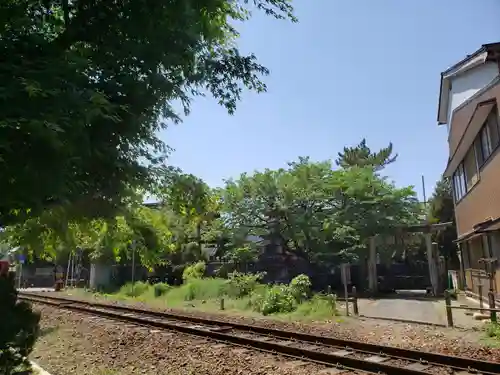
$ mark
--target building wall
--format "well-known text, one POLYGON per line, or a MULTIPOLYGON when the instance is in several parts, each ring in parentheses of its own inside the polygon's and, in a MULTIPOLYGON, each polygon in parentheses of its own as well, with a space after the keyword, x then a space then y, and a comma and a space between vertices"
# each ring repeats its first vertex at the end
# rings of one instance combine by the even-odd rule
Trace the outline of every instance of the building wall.
POLYGON ((500 216, 500 156, 498 148, 489 161, 479 172, 479 181, 471 190, 456 206, 455 211, 458 236, 473 230, 473 226, 490 218, 494 219, 500 216))
POLYGON ((485 87, 491 82, 492 82, 499 73, 498 65, 494 62, 490 62, 472 69, 458 76, 452 80, 452 86, 450 92, 450 97, 448 109, 448 118, 451 124, 453 111, 480 90, 485 87))
MULTIPOLYGON (((458 237, 473 230, 473 226, 490 218, 495 218, 500 216, 500 152, 498 148, 480 169, 477 177, 477 181, 471 189, 460 201, 456 203, 455 211, 458 237)), ((450 135, 450 155, 453 155, 458 144, 461 140, 468 125, 470 120, 479 104, 494 99, 500 106, 500 84, 498 84, 471 101, 456 111, 451 124, 452 128, 450 135)), ((474 147, 471 143, 470 147, 474 147)))
MULTIPOLYGON (((486 296, 490 286, 489 279, 485 271, 485 265, 479 261, 480 259, 490 257, 484 247, 484 239, 482 235, 468 240, 462 247, 464 262, 465 274, 465 278, 467 289, 476 294, 480 294, 479 285, 482 284, 483 288, 482 296, 486 296)), ((493 286, 495 294, 497 293, 498 287, 498 282, 499 278, 495 276, 495 280, 493 286)), ((496 276, 500 274, 498 271, 496 276)))
MULTIPOLYGON (((468 290, 477 295, 481 294, 485 300, 490 287, 489 279, 488 278, 481 269, 465 269, 465 277, 467 290, 468 290), (482 284, 482 292, 480 293, 479 283, 482 284), (481 274, 482 276, 478 276, 481 274)), ((500 298, 499 289, 500 291, 500 273, 497 269, 494 280, 493 285, 493 291, 497 300, 500 298)))
POLYGON ((454 154, 479 103, 494 99, 500 104, 500 84, 497 84, 477 97, 471 100, 465 105, 458 109, 453 113, 453 117, 451 121, 451 128, 448 139, 449 145, 449 153, 450 157, 454 154))
POLYGON ((492 232, 490 237, 491 239, 491 248, 492 246, 491 253, 492 257, 496 258, 500 260, 500 231, 495 231, 493 232, 492 232))

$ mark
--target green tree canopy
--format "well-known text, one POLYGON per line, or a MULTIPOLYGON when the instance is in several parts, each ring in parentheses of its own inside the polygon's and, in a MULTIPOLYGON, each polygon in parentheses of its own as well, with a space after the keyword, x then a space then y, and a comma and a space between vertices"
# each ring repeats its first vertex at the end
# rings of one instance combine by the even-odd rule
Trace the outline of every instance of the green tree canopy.
POLYGON ((27 255, 43 258, 55 261, 65 261, 70 252, 74 252, 78 248, 88 251, 90 258, 96 261, 106 262, 130 258, 133 245, 142 263, 149 267, 162 263, 166 255, 176 250, 175 233, 172 229, 172 222, 160 211, 139 206, 134 206, 112 218, 89 219, 74 221, 68 220, 65 210, 47 210, 40 216, 31 218, 19 224, 9 226, 1 234, 2 240, 12 246, 22 246, 27 255))
POLYGON ((326 259, 356 259, 366 247, 366 240, 374 234, 388 233, 396 226, 417 222, 420 208, 413 188, 397 188, 385 179, 377 175, 372 167, 354 167, 334 171, 330 161, 315 163, 306 158, 300 158, 298 162, 291 163, 288 169, 268 170, 251 175, 243 174, 238 179, 228 181, 223 196, 224 207, 223 211, 228 226, 235 230, 266 237, 307 259, 316 262, 326 259))
POLYGON ((159 193, 163 205, 177 215, 183 218, 186 223, 191 225, 195 230, 196 241, 201 248, 202 236, 202 228, 204 224, 210 225, 220 216, 219 209, 220 204, 218 195, 216 191, 211 189, 203 180, 191 174, 187 174, 176 168, 169 168, 164 171, 163 178, 164 184, 159 193))
POLYGON ((168 264, 179 270, 187 264, 206 258, 202 244, 217 247, 219 256, 234 263, 247 263, 256 259, 264 249, 248 238, 259 236, 272 246, 278 246, 286 252, 313 264, 331 266, 343 261, 355 261, 366 256, 368 238, 376 234, 393 234, 396 227, 419 222, 421 208, 411 187, 399 188, 382 176, 370 165, 335 169, 332 161, 314 162, 305 156, 283 168, 240 175, 237 179, 228 180, 222 189, 211 189, 201 179, 174 168, 163 169, 162 188, 157 191, 162 204, 154 210, 132 202, 116 216, 74 220, 63 207, 48 210, 19 224, 9 226, 2 235, 14 245, 22 245, 34 254, 45 254, 53 258, 77 247, 88 249, 93 259, 107 260, 129 258, 132 241, 136 246, 142 263, 151 267, 158 264, 168 264))
POLYGON ((65 0, 7 0, 0 3, 0 40, 2 83, 0 94, 0 167, 2 199, 0 203, 0 224, 5 225, 26 215, 37 215, 46 208, 63 205, 72 205, 68 213, 77 216, 113 217, 130 192, 150 190, 156 179, 156 172, 168 152, 168 148, 158 137, 158 132, 169 123, 180 121, 180 115, 174 110, 173 103, 181 103, 184 113, 189 113, 191 98, 209 93, 232 114, 244 88, 260 92, 267 88, 259 78, 269 71, 257 62, 255 56, 241 54, 235 43, 238 36, 235 23, 249 19, 252 9, 259 9, 274 17, 295 20, 289 0, 204 0, 196 2, 175 1, 65 0))
POLYGON ((440 253, 447 259, 451 261, 450 265, 456 267, 458 264, 457 253, 458 249, 456 245, 453 241, 457 238, 454 209, 454 204, 452 194, 452 190, 451 181, 444 177, 439 181, 437 183, 435 189, 429 200, 429 213, 432 220, 436 223, 441 223, 452 222, 453 225, 435 234, 434 240, 438 243, 440 253))
POLYGON ((391 142, 387 147, 383 148, 377 152, 372 152, 366 143, 366 139, 362 139, 362 141, 357 145, 353 147, 344 147, 343 152, 339 152, 335 163, 342 168, 346 168, 354 166, 364 167, 365 166, 371 166, 375 168, 375 170, 380 170, 384 168, 388 165, 396 161, 398 155, 393 153, 393 146, 391 142))

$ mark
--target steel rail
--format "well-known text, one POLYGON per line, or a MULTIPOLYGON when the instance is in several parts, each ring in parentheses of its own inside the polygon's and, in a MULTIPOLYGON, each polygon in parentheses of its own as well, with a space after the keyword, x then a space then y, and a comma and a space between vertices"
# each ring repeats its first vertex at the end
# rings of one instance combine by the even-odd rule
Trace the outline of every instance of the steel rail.
POLYGON ((108 308, 94 308, 78 302, 59 302, 41 297, 31 297, 21 296, 20 299, 36 303, 48 304, 57 307, 82 313, 86 313, 119 321, 152 327, 171 330, 194 336, 201 337, 248 348, 285 356, 304 361, 305 360, 347 371, 362 371, 368 373, 394 375, 398 374, 419 375, 425 374, 425 372, 385 364, 375 363, 358 358, 339 356, 291 346, 266 340, 266 337, 257 339, 228 334, 220 331, 217 327, 211 330, 211 327, 189 326, 181 325, 165 321, 152 320, 139 316, 121 313, 113 312, 108 308))
MULTIPOLYGON (((390 373, 391 368, 397 368, 399 374, 409 373, 420 374, 434 366, 447 368, 461 374, 500 374, 500 364, 492 362, 475 360, 467 358, 413 350, 366 343, 358 341, 344 340, 331 337, 320 336, 297 332, 249 325, 218 320, 144 309, 134 307, 106 304, 38 294, 21 292, 18 296, 25 299, 43 299, 53 301, 55 306, 66 307, 80 305, 94 309, 98 308, 150 316, 158 318, 202 324, 221 327, 263 335, 276 339, 301 341, 316 345, 323 345, 345 349, 343 357, 326 358, 322 357, 326 353, 320 353, 309 350, 293 348, 287 345, 273 349, 262 349, 281 352, 285 349, 292 355, 293 350, 300 350, 300 353, 307 353, 309 359, 331 364, 335 363, 350 367, 353 363, 351 360, 360 361, 356 358, 349 358, 348 351, 378 356, 378 359, 391 360, 395 359, 409 361, 414 363, 406 367, 395 366, 368 361, 370 371, 390 373)), ((225 337, 218 340, 235 342, 225 337)), ((171 329, 182 331, 185 327, 179 329, 175 327, 171 329)), ((245 339, 238 336, 236 340, 245 339)), ((278 343, 267 343, 271 346, 278 343)), ((257 340, 249 339, 252 343, 257 340)), ((206 328, 202 332, 205 336, 206 328)), ((33 300, 33 302, 46 302, 33 300)))

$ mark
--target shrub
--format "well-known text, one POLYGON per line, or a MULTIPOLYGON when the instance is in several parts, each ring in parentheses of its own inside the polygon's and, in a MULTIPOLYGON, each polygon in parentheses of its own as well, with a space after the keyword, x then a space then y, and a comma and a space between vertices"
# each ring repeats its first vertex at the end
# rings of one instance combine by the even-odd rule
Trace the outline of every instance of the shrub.
POLYGON ((489 337, 498 340, 500 340, 500 324, 496 323, 490 323, 485 326, 486 335, 489 337))
POLYGON ((182 277, 184 281, 188 281, 191 279, 200 279, 204 276, 206 268, 205 262, 201 261, 186 267, 185 269, 184 269, 182 277))
POLYGON ((291 280, 289 287, 291 292, 298 303, 300 303, 308 299, 310 295, 311 291, 311 285, 312 285, 308 276, 303 274, 300 274, 291 280))
POLYGON ((285 285, 276 285, 266 289, 265 293, 254 297, 253 304, 254 309, 264 315, 268 315, 278 313, 285 313, 294 311, 297 307, 297 303, 293 295, 289 286, 285 285))
POLYGON ((177 288, 173 288, 168 294, 168 299, 171 301, 181 301, 206 300, 218 298, 224 294, 224 289, 226 280, 214 278, 206 278, 204 279, 191 279, 183 285, 177 288))
MULTIPOLYGON (((251 298, 251 302, 253 309, 265 315, 280 313, 287 313, 295 311, 300 304, 309 298, 311 291, 311 283, 308 276, 302 274, 294 278, 289 285, 277 285, 263 289, 265 290, 258 293, 252 293, 251 298)), ((236 279, 241 280, 246 280, 242 277, 237 275, 236 279)), ((253 286, 254 290, 258 284, 257 280, 253 286)), ((244 285, 241 289, 245 290, 244 285)))
POLYGON ((171 288, 171 286, 166 283, 156 283, 158 284, 154 284, 153 289, 154 287, 154 293, 155 297, 159 297, 165 295, 171 288))
POLYGON ((324 295, 316 294, 309 300, 299 305, 296 311, 297 315, 310 318, 321 319, 328 319, 338 314, 336 303, 336 299, 334 295, 324 295))
POLYGON ((186 289, 185 300, 187 301, 191 301, 196 299, 197 293, 197 285, 194 285, 196 284, 190 282, 186 285, 186 289))
POLYGON ((128 297, 138 297, 142 295, 148 291, 150 287, 151 286, 147 283, 143 282, 138 282, 134 283, 128 283, 121 287, 119 293, 128 297))
POLYGON ((25 302, 18 302, 13 273, 9 275, 0 275, 0 315, 1 319, 0 326, 0 373, 10 375, 15 373, 15 369, 21 366, 29 368, 29 362, 27 358, 31 351, 38 337, 40 314, 33 312, 31 306, 25 302))
POLYGON ((221 278, 228 278, 231 273, 234 269, 234 265, 227 263, 223 263, 222 265, 215 270, 215 273, 216 277, 221 278))
POLYGON ((264 273, 251 274, 247 274, 236 272, 232 272, 234 273, 229 274, 229 278, 226 283, 225 291, 228 296, 238 298, 249 296, 255 289, 259 285, 259 281, 263 279, 264 273))

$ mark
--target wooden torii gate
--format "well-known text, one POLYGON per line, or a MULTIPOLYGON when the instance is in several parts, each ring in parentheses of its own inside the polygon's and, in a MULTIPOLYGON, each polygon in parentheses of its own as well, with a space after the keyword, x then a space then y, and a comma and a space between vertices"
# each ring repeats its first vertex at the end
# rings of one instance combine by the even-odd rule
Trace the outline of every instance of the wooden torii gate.
MULTIPOLYGON (((453 224, 452 222, 445 222, 447 223, 427 224, 421 224, 397 227, 394 228, 394 236, 400 235, 404 233, 413 233, 420 232, 425 235, 426 250, 432 291, 435 295, 439 295, 439 280, 438 257, 437 251, 432 242, 432 233, 440 231, 445 229, 453 224)), ((377 261, 377 238, 382 235, 377 236, 372 236, 369 241, 368 277, 370 293, 374 295, 378 292, 377 261)))

